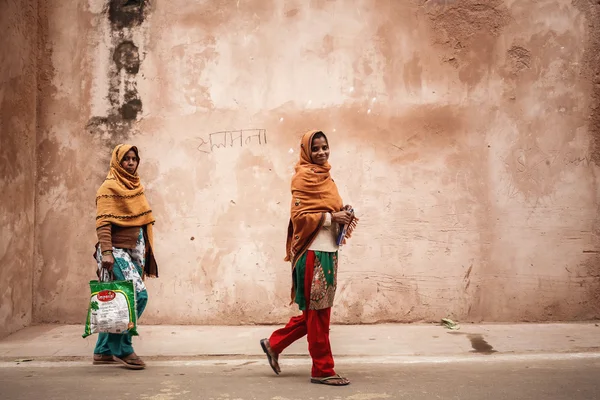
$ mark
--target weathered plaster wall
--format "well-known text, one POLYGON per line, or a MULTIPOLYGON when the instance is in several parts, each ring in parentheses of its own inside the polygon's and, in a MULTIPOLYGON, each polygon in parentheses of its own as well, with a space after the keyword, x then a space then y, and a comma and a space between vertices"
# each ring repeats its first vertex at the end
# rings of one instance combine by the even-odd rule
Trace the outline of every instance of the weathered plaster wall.
POLYGON ((446 316, 473 321, 579 320, 600 317, 600 278, 597 169, 598 99, 599 7, 595 1, 457 0, 368 1, 266 0, 212 1, 157 0, 121 8, 122 1, 87 0, 75 6, 54 0, 47 8, 45 75, 38 141, 39 165, 34 318, 40 322, 83 322, 86 304, 86 281, 94 277, 94 195, 106 172, 111 147, 122 141, 141 147, 141 173, 157 219, 155 233, 161 279, 146 281, 151 295, 144 323, 205 324, 277 323, 296 311, 288 306, 290 269, 283 259, 290 198, 289 185, 301 132, 317 127, 330 135, 334 176, 346 201, 354 205, 362 220, 349 246, 342 250, 335 320, 343 323, 435 320, 446 316))
POLYGON ((0 3, 0 284, 0 338, 31 323, 32 312, 33 242, 34 230, 36 91, 37 21, 37 9, 35 1, 21 0, 5 0, 0 3))

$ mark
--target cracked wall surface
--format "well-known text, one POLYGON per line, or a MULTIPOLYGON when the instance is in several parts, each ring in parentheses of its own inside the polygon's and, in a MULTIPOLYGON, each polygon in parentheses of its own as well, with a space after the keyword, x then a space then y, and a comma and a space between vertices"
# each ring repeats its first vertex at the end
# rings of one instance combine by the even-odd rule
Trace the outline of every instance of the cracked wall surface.
POLYGON ((362 219, 349 245, 341 250, 338 292, 332 318, 339 323, 431 321, 448 316, 463 321, 538 321, 594 319, 600 317, 600 277, 597 168, 600 128, 600 6, 595 1, 413 0, 391 2, 358 0, 121 1, 86 0, 73 5, 54 0, 40 4, 38 99, 36 215, 33 318, 37 322, 82 323, 86 311, 87 281, 94 278, 94 193, 106 174, 111 148, 122 141, 138 145, 141 153, 140 172, 156 217, 155 240, 161 278, 146 281, 151 296, 143 323, 194 324, 280 323, 296 311, 289 304, 290 267, 283 260, 290 199, 289 186, 301 133, 309 129, 321 129, 329 135, 334 177, 346 202, 352 203, 362 219))

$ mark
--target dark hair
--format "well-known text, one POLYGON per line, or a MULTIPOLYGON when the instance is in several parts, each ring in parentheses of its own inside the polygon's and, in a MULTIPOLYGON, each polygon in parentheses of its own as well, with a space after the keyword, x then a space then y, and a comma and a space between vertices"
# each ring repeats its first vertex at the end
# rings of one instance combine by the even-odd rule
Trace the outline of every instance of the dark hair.
POLYGON ((312 147, 314 140, 320 138, 324 138, 327 144, 328 144, 328 140, 326 136, 322 131, 319 131, 315 133, 312 138, 311 147, 312 147))

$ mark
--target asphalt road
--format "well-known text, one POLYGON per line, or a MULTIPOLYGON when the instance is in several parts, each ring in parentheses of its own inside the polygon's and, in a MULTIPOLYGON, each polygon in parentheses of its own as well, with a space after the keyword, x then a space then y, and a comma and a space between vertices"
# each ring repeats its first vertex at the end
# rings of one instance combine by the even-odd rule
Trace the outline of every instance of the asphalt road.
POLYGON ((296 365, 285 368, 281 376, 275 376, 267 366, 258 364, 254 361, 222 365, 217 360, 209 365, 188 366, 175 362, 167 366, 150 366, 144 371, 129 371, 117 366, 92 366, 55 363, 50 367, 30 367, 25 365, 0 368, 0 400, 61 399, 112 399, 179 400, 192 399, 226 400, 267 399, 273 400, 302 399, 310 400, 431 399, 472 399, 515 400, 522 399, 541 400, 562 399, 567 400, 600 399, 600 358, 563 361, 511 361, 428 364, 341 364, 337 371, 353 381, 349 387, 328 387, 309 383, 307 366, 296 365))

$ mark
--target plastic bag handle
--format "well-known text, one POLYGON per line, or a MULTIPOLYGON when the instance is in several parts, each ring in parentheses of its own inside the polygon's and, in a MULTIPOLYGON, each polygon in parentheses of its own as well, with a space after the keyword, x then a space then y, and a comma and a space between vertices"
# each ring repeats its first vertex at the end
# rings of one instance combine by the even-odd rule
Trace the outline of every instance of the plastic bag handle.
POLYGON ((102 266, 101 268, 99 280, 101 282, 110 282, 115 280, 114 275, 114 271, 112 270, 108 271, 108 269, 102 266))

